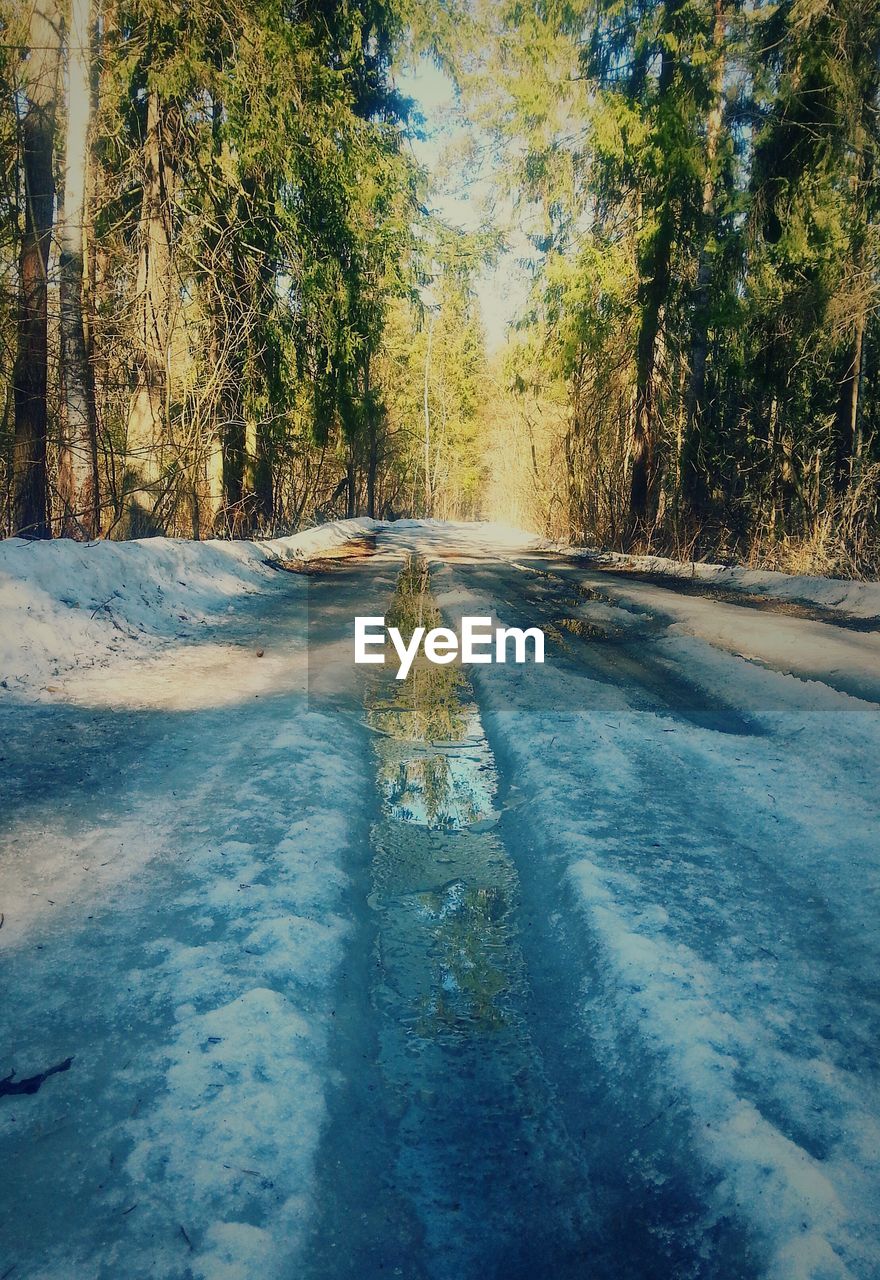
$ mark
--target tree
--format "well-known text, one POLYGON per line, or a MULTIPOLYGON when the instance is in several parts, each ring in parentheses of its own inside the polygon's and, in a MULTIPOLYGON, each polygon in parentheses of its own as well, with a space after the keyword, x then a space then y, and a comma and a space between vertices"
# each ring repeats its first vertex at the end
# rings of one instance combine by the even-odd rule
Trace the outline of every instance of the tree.
POLYGON ((63 529, 72 536, 96 537, 100 527, 100 501, 97 450, 97 415, 94 375, 87 347, 83 311, 84 237, 91 92, 91 13, 89 0, 71 0, 67 45, 66 135, 59 263, 60 285, 61 363, 64 398, 65 428, 60 461, 60 485, 64 507, 63 529))
POLYGON ((847 336, 841 355, 840 388, 835 412, 833 476, 834 490, 839 495, 847 490, 861 449, 860 424, 866 331, 879 294, 875 268, 878 245, 875 227, 880 206, 877 187, 880 132, 878 125, 878 102, 880 98, 880 15, 874 6, 843 0, 841 7, 842 44, 846 54, 842 109, 845 161, 843 169, 849 184, 848 206, 849 266, 846 289, 852 303, 845 327, 847 336))
POLYGON ((20 136, 22 173, 24 182, 24 226, 20 241, 19 268, 18 342, 13 375, 15 424, 12 470, 13 495, 12 504, 14 533, 31 538, 50 537, 47 501, 47 469, 48 414, 47 410, 49 257, 54 221, 55 186, 53 173, 58 85, 61 61, 61 14, 54 0, 33 0, 28 37, 28 50, 23 72, 20 136))
MULTIPOLYGON (((819 540, 831 514, 848 512, 846 530, 877 520, 869 479, 877 457, 874 407, 864 392, 875 386, 876 258, 878 75, 880 68, 876 7, 854 0, 791 0, 749 8, 731 0, 552 0, 533 6, 483 6, 481 70, 464 77, 474 118, 492 125, 518 200, 541 230, 533 233, 535 288, 529 317, 527 394, 554 403, 554 378, 568 381, 570 422, 565 459, 571 515, 580 536, 615 544, 653 543, 775 556, 794 539, 819 540), (544 356, 543 388, 531 384, 544 356), (863 504, 854 524, 851 502, 863 504)), ((850 556, 842 520, 838 555, 850 556)))
POLYGON ((702 202, 696 237, 697 269, 692 299, 689 363, 685 401, 685 417, 680 463, 680 483, 683 502, 691 517, 698 522, 705 516, 707 495, 707 478, 701 452, 703 424, 709 417, 704 403, 712 301, 712 288, 718 235, 721 230, 718 205, 724 155, 724 79, 727 60, 728 20, 728 0, 714 0, 714 16, 708 81, 709 99, 705 130, 705 163, 702 186, 702 202))
POLYGON ((160 528, 156 513, 162 475, 162 451, 166 436, 168 383, 167 375, 174 300, 172 207, 174 188, 173 149, 170 114, 157 87, 148 87, 145 129, 142 148, 142 190, 138 237, 138 263, 135 290, 135 305, 137 318, 134 363, 135 382, 128 411, 126 454, 133 477, 129 529, 133 536, 155 532, 160 528))

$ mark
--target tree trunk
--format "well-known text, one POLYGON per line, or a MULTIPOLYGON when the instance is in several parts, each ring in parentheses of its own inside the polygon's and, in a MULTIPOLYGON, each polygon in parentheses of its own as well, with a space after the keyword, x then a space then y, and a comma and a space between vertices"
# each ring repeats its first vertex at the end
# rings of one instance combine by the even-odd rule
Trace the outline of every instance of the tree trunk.
POLYGON ((12 480, 13 533, 30 538, 51 537, 47 504, 48 266, 54 215, 53 161, 60 50, 61 18, 54 0, 34 0, 30 22, 21 139, 25 200, 25 224, 19 252, 19 290, 17 348, 13 373, 14 429, 12 480))
POLYGON ((61 360, 65 426, 60 463, 61 494, 64 507, 62 530, 66 536, 92 538, 99 532, 99 501, 97 451, 97 425, 94 375, 87 347, 84 323, 83 300, 85 198, 90 105, 90 0, 72 0, 68 45, 68 79, 64 195, 61 222, 60 279, 61 360))
MULTIPOLYGON (((671 281, 672 254, 675 231, 672 194, 664 183, 660 198, 657 226, 642 256, 638 294, 641 316, 637 340, 635 404, 632 445, 628 541, 647 535, 656 488, 657 352, 661 311, 667 300, 671 281)), ((658 81, 658 102, 662 106, 672 90, 676 64, 668 43, 664 44, 658 81)), ((666 0, 663 25, 668 30, 670 22, 681 6, 682 0, 666 0)))
POLYGON ((228 528, 232 537, 242 537, 246 533, 245 492, 245 464, 247 441, 246 436, 247 430, 245 421, 240 415, 240 408, 237 394, 233 393, 233 405, 223 433, 223 489, 228 528))
POLYGON ((371 518, 376 518, 376 488, 378 464, 378 449, 377 430, 375 424, 371 424, 369 430, 369 448, 367 474, 367 493, 366 497, 367 509, 367 515, 371 518))
MULTIPOLYGON (((257 530, 264 531, 270 527, 273 517, 274 505, 272 460, 271 421, 254 419, 252 408, 249 414, 247 445, 248 470, 247 489, 250 501, 250 518, 257 530)), ((245 320, 245 358, 249 368, 257 368, 267 380, 275 380, 278 370, 268 364, 266 350, 260 351, 260 336, 255 330, 263 318, 270 313, 274 302, 274 282, 265 257, 255 268, 252 264, 250 272, 242 273, 240 292, 242 313, 245 320)), ((248 194, 250 208, 256 191, 250 179, 243 183, 248 194)))
POLYGON ((869 309, 873 300, 871 291, 866 282, 865 244, 870 213, 868 208, 873 176, 873 155, 864 128, 860 127, 855 130, 858 164, 854 182, 853 202, 856 207, 857 228, 852 245, 852 265, 857 284, 855 292, 860 301, 852 332, 842 360, 842 373, 835 416, 833 485, 835 494, 841 497, 848 488, 858 444, 861 387, 864 344, 869 309))
POLYGON ((171 211, 173 173, 167 156, 166 119, 156 90, 148 94, 147 123, 143 156, 143 187, 136 296, 137 306, 137 329, 135 359, 135 385, 129 405, 127 445, 128 464, 134 479, 129 523, 132 536, 160 532, 155 513, 162 473, 161 456, 165 433, 168 352, 172 318, 172 244, 171 211))
POLYGON ((431 434, 429 391, 430 363, 434 314, 433 308, 429 316, 424 369, 423 403, 424 421, 424 487, 425 517, 431 517, 433 503, 430 462, 431 434))
POLYGON ((716 201, 718 153, 723 119, 723 95, 725 31, 726 27, 724 0, 715 0, 713 39, 714 64, 711 88, 711 105, 706 124, 706 165, 702 197, 699 262, 694 294, 689 376, 685 397, 685 420, 680 460, 680 483, 685 506, 696 519, 703 515, 706 504, 706 478, 702 471, 699 456, 704 404, 713 262, 710 244, 716 201))
POLYGON ((844 357, 844 370, 841 380, 835 417, 834 436, 835 446, 833 484, 835 493, 839 496, 844 494, 849 486, 853 460, 857 452, 860 396, 866 316, 863 312, 858 316, 853 336, 844 357))
POLYGON ((365 402, 367 406, 368 418, 367 492, 366 496, 368 517, 376 518, 376 488, 379 452, 378 439, 378 429, 379 425, 376 408, 371 400, 370 356, 368 351, 365 359, 364 374, 365 402))
POLYGON ((631 455, 630 516, 630 537, 636 537, 647 532, 656 479, 656 378, 657 350, 661 310, 667 298, 671 277, 671 258, 674 232, 672 210, 667 199, 662 209, 659 224, 647 253, 647 266, 640 292, 642 314, 637 343, 635 410, 631 455))
POLYGON ((207 509, 200 531, 208 537, 216 536, 223 532, 221 517, 225 507, 223 442, 220 432, 215 429, 209 438, 206 463, 207 509))
POLYGON ((346 516, 350 519, 356 517, 356 465, 352 447, 350 444, 346 469, 346 516))
POLYGON ((247 426, 246 444, 247 462, 247 489, 252 501, 254 524, 258 531, 264 532, 271 526, 274 501, 271 456, 271 448, 267 439, 267 424, 249 419, 247 426))

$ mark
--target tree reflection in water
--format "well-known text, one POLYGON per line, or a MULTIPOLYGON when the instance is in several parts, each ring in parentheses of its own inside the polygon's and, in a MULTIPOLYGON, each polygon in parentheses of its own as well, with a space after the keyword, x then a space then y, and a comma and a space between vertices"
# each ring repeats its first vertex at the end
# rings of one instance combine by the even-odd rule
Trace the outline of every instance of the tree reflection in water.
MULTIPOLYGON (((446 665, 433 664, 420 651, 404 681, 385 679, 373 686, 368 698, 367 721, 379 735, 379 782, 391 812, 400 820, 418 822, 435 829, 457 829, 470 824, 491 808, 491 795, 473 774, 490 770, 488 750, 477 761, 482 734, 475 708, 465 702, 468 686, 458 662, 446 665)), ((400 576, 392 605, 386 616, 386 626, 396 626, 407 643, 418 625, 429 630, 443 623, 432 596, 428 566, 422 558, 410 556, 400 576)), ((396 657, 389 643, 385 671, 394 669, 396 657)))
MULTIPOLYGON (((395 681, 396 660, 390 644, 385 666, 369 671, 366 715, 373 732, 383 814, 372 830, 373 859, 370 904, 376 919, 372 1001, 378 1015, 380 1068, 388 1098, 393 1098, 399 1147, 394 1178, 416 1205, 438 1278, 469 1277, 481 1271, 490 1239, 498 1276, 535 1275, 533 1262, 573 1248, 572 1226, 578 1198, 571 1195, 571 1180, 576 1180, 526 1018, 527 984, 516 919, 519 877, 495 828, 496 771, 472 695, 460 664, 433 665, 420 653, 405 681, 395 681), (528 1248, 521 1237, 522 1188, 528 1186, 531 1201, 545 1205, 546 1236, 531 1225, 528 1248)), ((413 556, 404 566, 387 619, 408 641, 415 627, 441 625, 425 562, 413 556)))
MULTIPOLYGON (((383 940, 405 964, 388 975, 398 999, 405 987, 413 998, 408 1010, 400 1010, 414 1035, 435 1035, 478 1026, 486 1030, 504 1023, 503 998, 515 977, 507 957, 508 912, 515 880, 512 866, 494 835, 467 830, 476 822, 493 816, 494 767, 460 664, 435 665, 420 652, 405 681, 388 678, 395 665, 387 654, 384 679, 375 681, 368 696, 367 720, 376 733, 377 770, 386 815, 375 831, 374 904, 387 916, 383 940)), ((407 642, 416 626, 435 627, 443 623, 431 593, 428 565, 415 555, 406 562, 385 622, 398 628, 407 642)))

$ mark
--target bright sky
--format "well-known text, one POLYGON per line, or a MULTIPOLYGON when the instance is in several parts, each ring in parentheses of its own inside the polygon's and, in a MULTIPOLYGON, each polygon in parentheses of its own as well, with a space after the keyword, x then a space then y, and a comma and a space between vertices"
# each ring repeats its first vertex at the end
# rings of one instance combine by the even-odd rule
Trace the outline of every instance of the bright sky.
MULTIPOLYGON (((425 118, 426 140, 412 142, 415 157, 427 169, 431 179, 430 202, 434 211, 450 225, 469 231, 477 230, 485 221, 484 206, 492 191, 491 176, 474 181, 461 164, 443 157, 449 148, 473 138, 474 129, 460 116, 454 88, 449 78, 428 59, 422 59, 415 68, 400 73, 395 79, 400 92, 415 100, 425 118)), ((505 343, 508 326, 523 309, 528 294, 529 275, 517 260, 528 252, 529 245, 518 233, 510 237, 511 249, 501 257, 498 267, 483 273, 476 285, 489 354, 498 351, 505 343)))

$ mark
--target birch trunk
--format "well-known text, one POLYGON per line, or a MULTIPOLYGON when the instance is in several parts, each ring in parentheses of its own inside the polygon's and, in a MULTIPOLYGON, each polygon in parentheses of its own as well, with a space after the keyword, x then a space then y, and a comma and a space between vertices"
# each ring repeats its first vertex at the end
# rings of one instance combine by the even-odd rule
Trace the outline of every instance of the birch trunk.
POLYGON ((60 240, 60 299, 62 383, 64 396, 64 430, 60 462, 60 484, 64 511, 62 529, 66 536, 92 538, 99 532, 99 506, 96 403, 94 377, 86 340, 83 309, 84 231, 90 107, 91 103, 90 64, 91 17, 89 0, 71 0, 68 46, 68 84, 64 188, 60 240))
POLYGON ((47 500, 48 266, 54 218, 55 194, 53 172, 56 109, 61 47, 61 15, 54 0, 34 0, 29 27, 29 52, 25 70, 23 115, 20 126, 25 200, 24 228, 19 251, 19 289, 17 346, 13 375, 14 429, 12 491, 13 533, 30 538, 51 537, 47 500))

